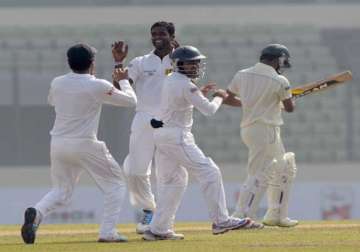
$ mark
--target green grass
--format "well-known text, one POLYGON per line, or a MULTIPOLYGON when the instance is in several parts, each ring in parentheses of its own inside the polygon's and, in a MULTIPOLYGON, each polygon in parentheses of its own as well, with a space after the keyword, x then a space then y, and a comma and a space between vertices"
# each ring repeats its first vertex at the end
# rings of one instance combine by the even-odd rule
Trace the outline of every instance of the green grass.
POLYGON ((348 221, 334 222, 303 222, 298 226, 294 228, 266 228, 262 230, 241 230, 229 232, 225 234, 216 236, 212 235, 209 223, 180 223, 176 225, 176 231, 185 234, 185 240, 181 241, 164 241, 148 242, 142 241, 140 236, 134 233, 135 225, 119 225, 119 230, 130 238, 128 243, 106 244, 96 243, 98 226, 89 224, 83 225, 42 225, 38 231, 36 244, 32 245, 24 245, 19 233, 20 226, 11 225, 5 226, 0 226, 0 252, 23 251, 32 251, 41 252, 50 251, 75 252, 80 251, 93 252, 104 251, 102 252, 123 251, 145 251, 149 252, 154 251, 158 252, 165 251, 207 252, 214 251, 274 251, 278 252, 283 251, 360 251, 360 221, 348 221))

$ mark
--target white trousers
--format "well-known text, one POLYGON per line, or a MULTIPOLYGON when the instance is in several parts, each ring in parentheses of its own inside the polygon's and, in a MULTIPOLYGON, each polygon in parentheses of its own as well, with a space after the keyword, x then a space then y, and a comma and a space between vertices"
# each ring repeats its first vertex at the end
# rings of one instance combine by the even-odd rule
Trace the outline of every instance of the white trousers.
MULTIPOLYGON (((44 216, 59 207, 68 204, 73 194, 74 188, 80 177, 82 171, 84 170, 88 172, 104 195, 104 208, 103 219, 100 228, 100 237, 105 237, 110 236, 116 232, 116 226, 120 213, 122 202, 125 196, 126 188, 125 180, 121 168, 109 152, 104 142, 88 139, 65 139, 53 138, 51 142, 51 149, 50 153, 51 159, 51 168, 52 190, 48 193, 36 204, 35 208, 44 216)), ((89 200, 91 200, 91 195, 89 195, 89 200)))
POLYGON ((261 123, 255 123, 248 127, 242 128, 241 133, 242 139, 245 144, 248 148, 249 153, 248 156, 248 164, 247 168, 249 176, 256 176, 259 180, 260 183, 264 182, 269 180, 272 170, 269 170, 269 167, 272 167, 274 159, 279 160, 283 159, 285 151, 281 138, 280 133, 280 127, 274 126, 269 125, 261 123))
POLYGON ((188 181, 188 175, 187 170, 192 173, 199 182, 209 210, 210 219, 217 224, 228 220, 229 216, 227 210, 224 190, 221 173, 218 167, 210 158, 205 156, 195 143, 194 138, 191 132, 176 128, 160 128, 155 130, 154 136, 156 145, 156 151, 155 158, 157 165, 157 180, 158 188, 157 209, 150 225, 151 231, 157 234, 164 234, 173 232, 173 226, 176 213, 180 203, 188 181))
POLYGON ((256 213, 259 204, 269 185, 272 186, 279 186, 279 179, 276 177, 280 176, 278 170, 283 166, 282 161, 284 158, 285 151, 280 134, 280 127, 259 123, 255 123, 247 127, 241 129, 241 136, 243 141, 247 147, 249 152, 247 169, 248 173, 247 179, 243 185, 240 195, 239 201, 234 215, 238 217, 248 216, 252 218, 256 218, 256 213))
POLYGON ((129 147, 129 153, 125 159, 124 164, 124 170, 127 178, 130 201, 132 205, 138 208, 149 210, 154 210, 156 207, 154 196, 151 189, 150 177, 151 173, 152 161, 154 157, 155 149, 154 139, 153 136, 154 130, 151 126, 150 121, 154 117, 144 112, 137 112, 132 122, 129 147))

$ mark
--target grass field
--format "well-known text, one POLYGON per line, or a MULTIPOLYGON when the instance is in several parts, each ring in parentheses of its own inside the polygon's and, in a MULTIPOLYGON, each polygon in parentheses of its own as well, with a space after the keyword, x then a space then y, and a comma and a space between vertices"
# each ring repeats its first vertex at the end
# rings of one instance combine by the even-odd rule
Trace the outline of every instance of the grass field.
POLYGON ((298 226, 294 228, 266 228, 262 230, 243 230, 229 232, 225 234, 216 236, 212 235, 209 223, 181 223, 176 225, 176 231, 185 234, 185 240, 181 241, 166 241, 146 242, 141 240, 141 236, 134 234, 135 225, 120 225, 119 229, 130 238, 128 243, 106 244, 96 243, 98 226, 89 224, 83 225, 42 225, 38 232, 37 243, 33 245, 27 245, 23 244, 19 231, 20 227, 14 225, 0 226, 0 252, 23 251, 34 251, 38 252, 53 251, 73 252, 80 251, 88 252, 137 251, 154 251, 158 252, 163 251, 169 251, 173 252, 180 251, 192 252, 211 251, 319 251, 360 251, 360 221, 348 221, 336 222, 303 222, 298 226))

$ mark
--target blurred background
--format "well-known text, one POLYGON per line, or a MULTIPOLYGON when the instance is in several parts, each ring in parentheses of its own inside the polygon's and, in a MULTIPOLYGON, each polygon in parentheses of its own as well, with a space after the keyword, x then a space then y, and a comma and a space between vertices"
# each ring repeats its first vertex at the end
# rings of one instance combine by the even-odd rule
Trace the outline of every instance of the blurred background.
MULTIPOLYGON (((286 150, 295 152, 298 169, 290 205, 290 217, 302 219, 351 219, 360 218, 360 115, 360 73, 360 5, 358 0, 222 0, 220 5, 218 1, 210 0, 61 0, 0 0, 0 200, 0 224, 22 223, 22 215, 25 208, 36 203, 50 188, 49 163, 49 134, 54 118, 54 111, 46 102, 50 82, 56 76, 67 73, 66 51, 73 43, 83 41, 91 44, 98 49, 96 61, 97 77, 110 79, 113 66, 110 47, 114 40, 125 40, 129 45, 128 59, 151 52, 150 28, 153 23, 160 20, 171 21, 175 23, 177 40, 183 45, 188 44, 198 47, 207 57, 207 74, 204 81, 211 80, 217 82, 219 87, 225 88, 237 71, 255 64, 258 60, 261 49, 269 43, 281 43, 289 47, 293 68, 285 73, 293 86, 320 79, 344 70, 351 70, 354 77, 353 81, 337 88, 299 99, 295 113, 284 115, 285 124, 282 128, 282 136, 286 150)), ((229 211, 234 208, 241 184, 246 174, 247 150, 240 138, 240 126, 241 110, 223 106, 215 116, 208 118, 196 113, 193 131, 198 144, 221 168, 225 182, 229 211)), ((98 222, 101 215, 102 196, 86 174, 81 180, 71 205, 52 214, 46 220, 50 223, 77 223, 98 222)), ((114 156, 121 165, 128 151, 129 129, 134 109, 104 107, 100 125, 99 138, 105 141, 114 156)), ((197 184, 191 182, 178 213, 178 220, 207 220, 207 211, 197 184)), ((121 222, 132 222, 136 216, 136 211, 125 201, 121 222)), ((267 201, 263 201, 259 216, 265 211, 267 201)))

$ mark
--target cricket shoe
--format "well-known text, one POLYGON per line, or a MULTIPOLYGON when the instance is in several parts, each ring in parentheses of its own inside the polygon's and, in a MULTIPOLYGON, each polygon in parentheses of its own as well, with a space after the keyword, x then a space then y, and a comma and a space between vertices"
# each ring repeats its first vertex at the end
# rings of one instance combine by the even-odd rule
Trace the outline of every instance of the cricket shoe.
POLYGON ((37 211, 35 208, 29 207, 31 208, 27 208, 24 215, 24 224, 22 225, 21 232, 22 237, 23 241, 27 244, 32 244, 35 242, 36 236, 36 232, 38 228, 38 226, 35 222, 37 211))
POLYGON ((248 218, 241 219, 233 217, 228 217, 230 218, 226 221, 222 223, 218 224, 213 223, 212 228, 212 233, 215 235, 221 234, 231 230, 235 230, 238 229, 243 228, 247 225, 249 225, 252 220, 248 218))
POLYGON ((250 219, 250 222, 240 229, 262 229, 264 228, 264 224, 253 221, 255 220, 250 219))
POLYGON ((173 232, 166 234, 156 234, 151 232, 151 230, 148 230, 144 232, 143 236, 143 240, 149 241, 166 240, 182 240, 184 239, 184 235, 182 234, 178 234, 173 232))
POLYGON ((104 237, 100 237, 98 240, 98 242, 105 243, 112 243, 123 242, 127 242, 128 240, 129 239, 125 236, 118 233, 115 233, 112 235, 104 237))
POLYGON ((153 211, 149 210, 143 210, 143 215, 141 221, 137 224, 136 231, 137 234, 144 234, 144 232, 150 229, 150 226, 149 226, 153 217, 153 211))
POLYGON ((274 219, 264 218, 264 220, 262 222, 264 225, 269 226, 289 227, 293 227, 299 224, 298 220, 294 220, 289 218, 285 218, 280 220, 281 219, 274 219))

